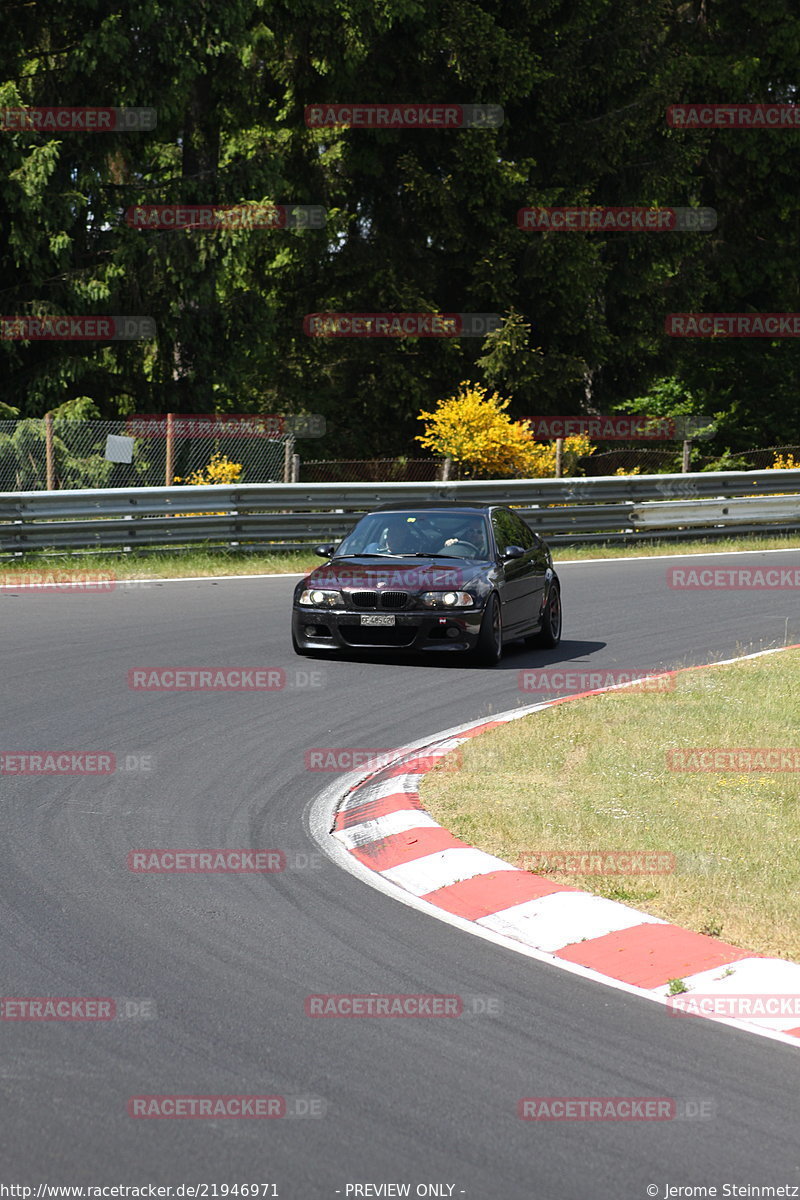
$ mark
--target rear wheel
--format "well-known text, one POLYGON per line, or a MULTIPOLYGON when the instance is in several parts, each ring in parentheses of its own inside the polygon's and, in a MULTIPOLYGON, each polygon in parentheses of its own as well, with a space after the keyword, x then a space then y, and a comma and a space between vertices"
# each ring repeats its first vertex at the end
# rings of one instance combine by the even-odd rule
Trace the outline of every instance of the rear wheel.
POLYGON ((502 656, 502 621, 499 602, 496 594, 493 594, 485 609, 475 653, 478 663, 483 666, 494 666, 499 662, 502 656))
POLYGON ((553 648, 559 644, 561 638, 562 614, 559 586, 554 581, 551 585, 543 616, 541 630, 525 639, 526 645, 539 648, 553 648))

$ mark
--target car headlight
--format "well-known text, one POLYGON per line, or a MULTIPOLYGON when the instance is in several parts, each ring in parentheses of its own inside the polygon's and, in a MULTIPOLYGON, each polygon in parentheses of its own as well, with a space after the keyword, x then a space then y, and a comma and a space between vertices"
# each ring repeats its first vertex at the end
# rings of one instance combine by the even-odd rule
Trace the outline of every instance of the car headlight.
POLYGON ((299 605, 318 607, 334 607, 338 605, 343 605, 342 593, 337 590, 319 589, 313 588, 303 590, 298 601, 299 605))
POLYGON ((475 603, 473 596, 467 592, 459 591, 431 591, 421 594, 420 599, 424 606, 434 608, 449 608, 472 607, 475 603))

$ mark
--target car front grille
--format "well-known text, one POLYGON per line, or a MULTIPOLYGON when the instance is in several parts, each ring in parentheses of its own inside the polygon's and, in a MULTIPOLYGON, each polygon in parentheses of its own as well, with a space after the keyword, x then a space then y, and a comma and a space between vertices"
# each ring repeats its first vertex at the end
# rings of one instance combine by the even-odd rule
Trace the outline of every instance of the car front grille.
POLYGON ((350 593, 350 599, 353 606, 357 608, 366 609, 373 609, 377 607, 377 599, 378 593, 375 591, 355 591, 350 593))
POLYGON ((404 608, 408 605, 409 593, 404 591, 391 591, 379 592, 375 590, 364 590, 350 592, 350 602, 353 607, 359 609, 369 609, 373 610, 379 607, 386 610, 396 610, 404 608))
POLYGON ((387 591, 380 594, 381 607, 385 609, 400 609, 406 606, 408 599, 408 593, 401 591, 387 591))

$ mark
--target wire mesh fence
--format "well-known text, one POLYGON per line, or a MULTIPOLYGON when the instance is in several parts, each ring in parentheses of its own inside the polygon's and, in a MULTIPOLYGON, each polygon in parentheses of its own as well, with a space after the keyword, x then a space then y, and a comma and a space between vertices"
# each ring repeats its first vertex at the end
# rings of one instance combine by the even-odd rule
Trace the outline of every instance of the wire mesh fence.
MULTIPOLYGON (((171 485, 205 469, 216 454, 239 467, 223 481, 252 483, 285 482, 421 482, 442 480, 446 461, 438 458, 298 459, 293 433, 278 428, 256 433, 228 433, 213 427, 197 434, 198 422, 176 417, 174 435, 168 447, 164 419, 132 425, 129 420, 79 420, 55 417, 48 423, 44 417, 0 421, 0 492, 171 485)), ((675 473, 681 472, 681 450, 638 447, 598 451, 577 461, 575 473, 582 476, 675 473)), ((707 469, 766 469, 780 457, 787 465, 800 460, 800 445, 782 445, 739 452, 720 468, 718 457, 693 458, 691 472, 707 469)))
POLYGON ((679 473, 681 469, 681 449, 632 449, 616 448, 609 451, 597 451, 593 454, 582 457, 578 460, 577 469, 579 474, 589 476, 603 476, 616 474, 617 472, 649 474, 664 473, 679 473))
POLYGON ((179 425, 170 445, 168 470, 168 441, 162 423, 140 428, 141 436, 131 436, 131 424, 126 420, 79 420, 55 418, 51 421, 49 437, 45 418, 0 421, 0 492, 169 485, 207 467, 213 455, 222 455, 242 468, 235 482, 283 482, 290 478, 294 438, 281 432, 246 436, 209 433, 193 436, 179 425))
MULTIPOLYGON (((306 482, 391 482, 437 481, 443 479, 444 459, 412 459, 403 457, 341 460, 302 460, 299 467, 299 481, 306 482)), ((607 476, 617 474, 677 474, 682 472, 682 448, 673 449, 623 448, 597 452, 578 459, 574 473, 579 476, 607 476)), ((717 468, 718 456, 706 456, 692 459, 691 473, 705 469, 771 469, 779 455, 786 461, 791 455, 800 465, 800 446, 776 446, 742 452, 732 457, 730 462, 717 468)), ((451 467, 450 479, 458 478, 457 467, 451 467)))
POLYGON ((355 460, 302 460, 299 469, 299 482, 421 482, 441 480, 445 460, 434 458, 414 459, 402 457, 396 459, 378 458, 355 460))
POLYGON ((792 460, 800 466, 800 445, 782 445, 747 452, 742 456, 747 462, 748 468, 757 469, 768 469, 773 467, 775 460, 779 457, 785 461, 792 460))
MULTIPOLYGON (((579 474, 589 476, 608 476, 619 472, 641 474, 682 473, 682 446, 675 449, 635 448, 616 448, 612 450, 595 452, 578 460, 577 469, 579 474)), ((726 456, 727 461, 719 466, 720 455, 693 456, 691 463, 691 471, 713 470, 767 469, 772 468, 777 458, 800 460, 800 447, 793 445, 783 445, 742 451, 726 456)))

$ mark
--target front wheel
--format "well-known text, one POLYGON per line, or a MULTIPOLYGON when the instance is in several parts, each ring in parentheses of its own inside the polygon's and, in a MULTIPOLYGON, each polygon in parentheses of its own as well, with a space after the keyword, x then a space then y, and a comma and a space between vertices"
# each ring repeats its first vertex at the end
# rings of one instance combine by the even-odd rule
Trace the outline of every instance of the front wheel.
POLYGON ((478 663, 483 666, 495 666, 500 660, 502 656, 502 621, 500 607, 497 595, 493 594, 487 604, 482 621, 477 645, 475 653, 478 663))
POLYGON ((550 649, 558 645, 561 639, 562 617, 562 612, 559 586, 552 582, 542 620, 541 630, 525 639, 526 645, 534 647, 550 649))

